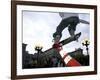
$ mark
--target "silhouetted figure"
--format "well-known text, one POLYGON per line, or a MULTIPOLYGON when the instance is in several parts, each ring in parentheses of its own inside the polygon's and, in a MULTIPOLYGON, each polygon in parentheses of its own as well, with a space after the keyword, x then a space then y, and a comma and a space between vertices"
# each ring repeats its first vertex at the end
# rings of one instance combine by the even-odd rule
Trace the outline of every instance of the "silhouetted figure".
POLYGON ((80 22, 85 24, 89 24, 90 23, 84 20, 80 19, 79 18, 79 17, 77 13, 60 13, 60 15, 62 18, 62 19, 59 25, 57 26, 56 31, 53 35, 54 39, 59 35, 59 40, 62 36, 62 32, 67 26, 68 28, 69 34, 72 36, 74 36, 76 29, 77 24, 81 23, 80 22))

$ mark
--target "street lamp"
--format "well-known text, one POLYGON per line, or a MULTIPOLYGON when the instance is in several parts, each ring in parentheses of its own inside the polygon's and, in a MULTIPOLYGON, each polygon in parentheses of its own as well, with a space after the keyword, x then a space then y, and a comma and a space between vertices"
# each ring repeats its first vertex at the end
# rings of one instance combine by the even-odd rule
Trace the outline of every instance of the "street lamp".
POLYGON ((44 47, 40 46, 35 46, 35 49, 37 52, 38 53, 42 52, 42 48, 44 47))
POLYGON ((39 68, 40 61, 39 57, 41 56, 40 53, 42 53, 42 49, 43 47, 38 45, 34 47, 36 48, 35 49, 37 52, 37 65, 39 68))
POLYGON ((90 43, 89 40, 84 40, 82 43, 83 46, 86 46, 87 55, 89 55, 89 51, 88 53, 89 48, 88 47, 90 43))

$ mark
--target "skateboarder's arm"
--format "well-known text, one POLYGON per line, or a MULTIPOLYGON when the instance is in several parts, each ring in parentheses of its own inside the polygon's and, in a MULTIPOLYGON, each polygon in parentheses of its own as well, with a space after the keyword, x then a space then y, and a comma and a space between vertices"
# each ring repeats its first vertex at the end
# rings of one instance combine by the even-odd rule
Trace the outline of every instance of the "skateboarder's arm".
POLYGON ((79 19, 79 22, 82 23, 87 24, 91 24, 89 22, 81 19, 79 19))

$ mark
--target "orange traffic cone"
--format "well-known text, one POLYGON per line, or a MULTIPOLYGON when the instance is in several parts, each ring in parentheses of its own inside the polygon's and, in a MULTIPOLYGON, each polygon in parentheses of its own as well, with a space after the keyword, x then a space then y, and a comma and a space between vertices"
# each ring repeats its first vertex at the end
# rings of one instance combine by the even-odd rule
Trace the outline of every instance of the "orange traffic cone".
POLYGON ((80 66, 82 65, 76 60, 66 53, 66 52, 62 50, 59 52, 66 66, 67 67, 80 66))

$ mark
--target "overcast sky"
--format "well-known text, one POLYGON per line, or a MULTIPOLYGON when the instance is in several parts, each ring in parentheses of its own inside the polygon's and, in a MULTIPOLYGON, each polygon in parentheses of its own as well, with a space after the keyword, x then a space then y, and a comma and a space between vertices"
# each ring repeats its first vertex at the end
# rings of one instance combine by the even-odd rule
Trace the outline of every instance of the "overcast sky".
MULTIPOLYGON (((56 28, 59 24, 62 19, 59 14, 60 13, 48 12, 41 12, 27 11, 23 11, 23 43, 24 43, 28 44, 26 50, 29 51, 30 54, 34 54, 35 51, 34 48, 36 45, 42 45, 43 47, 43 51, 44 51, 50 48, 51 46, 52 48, 53 41, 52 43, 53 38, 52 36, 53 34, 56 30, 56 28)), ((80 23, 80 24, 77 25, 76 31, 75 33, 81 32, 82 34, 80 38, 79 37, 79 42, 74 41, 68 44, 63 47, 66 52, 70 52, 76 50, 74 49, 80 48, 84 49, 84 55, 86 51, 85 49, 86 48, 82 46, 82 41, 85 39, 89 39, 90 27, 89 25, 80 23)), ((91 21, 89 20, 90 18, 89 14, 79 14, 79 18, 87 21, 91 21)), ((68 28, 64 29, 61 40, 65 39, 69 37, 70 37, 69 33, 67 29, 68 28)))

